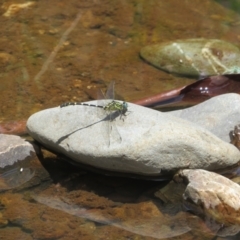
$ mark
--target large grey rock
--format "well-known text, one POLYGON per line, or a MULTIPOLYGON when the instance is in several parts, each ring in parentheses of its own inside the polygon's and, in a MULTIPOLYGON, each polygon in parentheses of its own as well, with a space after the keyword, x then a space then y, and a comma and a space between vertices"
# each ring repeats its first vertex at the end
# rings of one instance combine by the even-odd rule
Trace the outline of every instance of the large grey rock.
POLYGON ((229 94, 225 94, 214 97, 204 102, 189 108, 181 110, 174 111, 166 113, 167 114, 175 116, 192 122, 197 124, 202 127, 210 131, 217 136, 226 142, 230 142, 230 138, 229 133, 233 130, 235 125, 240 124, 240 94, 230 93, 229 94))
POLYGON ((192 123, 170 115, 129 103, 129 111, 124 119, 116 118, 113 122, 116 126, 109 130, 106 126, 107 121, 99 120, 96 108, 83 106, 70 106, 62 108, 58 107, 41 111, 34 114, 27 120, 27 128, 30 135, 35 139, 44 145, 53 150, 64 154, 77 162, 82 163, 102 169, 118 172, 132 173, 146 175, 160 175, 167 171, 185 168, 219 169, 237 163, 240 159, 240 153, 235 147, 221 140, 206 130, 199 127, 192 123))
POLYGON ((18 162, 26 159, 35 155, 35 151, 32 145, 28 142, 18 136, 2 134, 0 134, 0 168, 4 168, 8 166, 12 165, 18 162))

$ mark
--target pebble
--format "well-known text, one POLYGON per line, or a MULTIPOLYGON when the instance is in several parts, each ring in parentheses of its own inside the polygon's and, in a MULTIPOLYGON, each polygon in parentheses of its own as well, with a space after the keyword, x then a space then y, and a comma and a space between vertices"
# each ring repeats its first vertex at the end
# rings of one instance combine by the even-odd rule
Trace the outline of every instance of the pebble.
POLYGON ((36 4, 34 3, 36 2, 30 1, 23 3, 18 3, 10 4, 8 7, 7 4, 3 4, 2 8, 3 8, 7 11, 2 15, 5 17, 11 17, 17 14, 20 10, 28 8, 36 4))
POLYGON ((4 134, 0 134, 0 169, 5 167, 8 166, 13 165, 30 157, 36 156, 35 155, 35 151, 32 145, 28 142, 18 136, 4 134))
POLYGON ((18 187, 30 180, 34 176, 35 172, 33 168, 26 168, 25 166, 29 161, 31 159, 36 156, 33 146, 28 142, 18 136, 4 134, 0 134, 0 191, 2 191, 18 187))

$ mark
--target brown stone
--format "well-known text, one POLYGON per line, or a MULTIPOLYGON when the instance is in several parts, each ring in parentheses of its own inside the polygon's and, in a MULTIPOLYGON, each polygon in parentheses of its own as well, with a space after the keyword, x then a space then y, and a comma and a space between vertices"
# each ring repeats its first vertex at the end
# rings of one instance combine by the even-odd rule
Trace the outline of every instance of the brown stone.
POLYGON ((188 182, 185 192, 183 196, 186 203, 191 203, 191 206, 195 205, 197 211, 201 212, 207 217, 213 219, 218 222, 226 224, 240 224, 240 186, 232 181, 222 176, 215 173, 199 169, 195 170, 186 170, 181 171, 180 175, 188 182))

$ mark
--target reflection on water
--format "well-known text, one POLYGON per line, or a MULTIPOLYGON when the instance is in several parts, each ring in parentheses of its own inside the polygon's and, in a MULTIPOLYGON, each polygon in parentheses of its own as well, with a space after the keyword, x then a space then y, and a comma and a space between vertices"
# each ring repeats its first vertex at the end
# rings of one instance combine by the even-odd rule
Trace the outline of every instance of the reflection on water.
POLYGON ((0 191, 6 190, 18 187, 30 180, 34 175, 34 170, 30 168, 20 168, 18 167, 11 170, 7 171, 2 174, 0 174, 0 191))
MULTIPOLYGON (((128 219, 119 219, 118 212, 121 207, 117 207, 113 210, 111 216, 110 214, 100 210, 98 211, 85 208, 73 204, 69 204, 67 199, 62 199, 54 197, 50 198, 49 197, 39 196, 36 195, 32 197, 38 202, 48 206, 55 209, 58 209, 67 213, 73 215, 99 223, 113 226, 142 236, 146 236, 153 237, 159 239, 168 238, 181 235, 190 231, 191 229, 188 225, 183 215, 180 217, 177 215, 173 217, 165 216, 161 215, 161 214, 153 216, 141 216, 141 211, 136 219, 136 216, 133 217, 129 216, 128 219)), ((153 206, 150 202, 146 204, 146 202, 141 204, 142 207, 149 207, 149 211, 153 206)), ((127 206, 125 209, 127 210, 127 206)))
MULTIPOLYGON (((216 229, 212 230, 202 219, 188 212, 182 211, 181 195, 184 186, 177 184, 115 177, 109 177, 84 171, 58 159, 54 155, 44 151, 45 158, 42 162, 44 168, 38 167, 34 176, 29 183, 27 189, 24 188, 0 192, 0 239, 8 240, 21 239, 54 239, 68 240, 91 239, 140 239, 144 240, 163 239, 176 239, 180 240, 191 239, 210 239, 219 234, 216 229)), ((18 167, 1 175, 5 183, 1 187, 17 186, 19 178, 24 171, 20 172, 18 167)), ((26 175, 30 176, 32 172, 24 168, 26 175)), ((238 228, 232 225, 235 235, 238 233, 238 228)), ((37 164, 39 160, 35 159, 32 164, 37 164)), ((229 237, 229 228, 225 235, 229 237)))

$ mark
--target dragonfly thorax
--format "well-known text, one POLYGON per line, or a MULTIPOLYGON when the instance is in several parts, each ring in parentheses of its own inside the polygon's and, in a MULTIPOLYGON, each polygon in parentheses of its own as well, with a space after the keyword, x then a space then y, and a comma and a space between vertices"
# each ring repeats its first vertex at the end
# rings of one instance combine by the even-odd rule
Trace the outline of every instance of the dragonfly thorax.
POLYGON ((122 112, 126 112, 127 110, 127 103, 125 102, 121 103, 123 102, 115 101, 114 100, 112 101, 102 108, 105 108, 103 109, 110 112, 117 111, 122 112))

